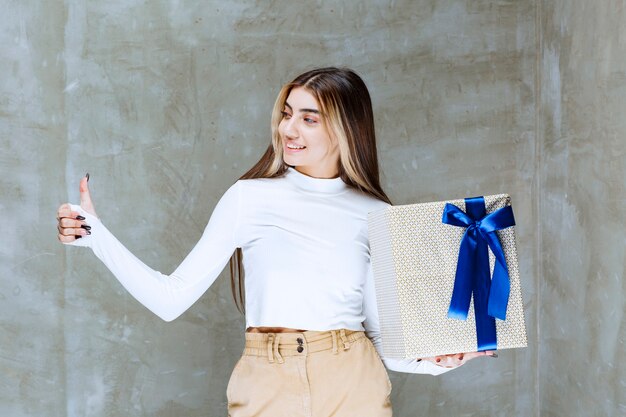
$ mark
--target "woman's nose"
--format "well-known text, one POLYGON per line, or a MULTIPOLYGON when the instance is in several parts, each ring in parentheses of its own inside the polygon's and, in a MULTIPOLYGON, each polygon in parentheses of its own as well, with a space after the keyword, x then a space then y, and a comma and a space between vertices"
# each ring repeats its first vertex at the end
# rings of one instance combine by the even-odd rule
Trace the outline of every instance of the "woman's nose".
POLYGON ((285 125, 284 126, 284 134, 290 137, 296 137, 298 136, 298 132, 295 123, 295 118, 293 117, 289 119, 284 121, 285 125))

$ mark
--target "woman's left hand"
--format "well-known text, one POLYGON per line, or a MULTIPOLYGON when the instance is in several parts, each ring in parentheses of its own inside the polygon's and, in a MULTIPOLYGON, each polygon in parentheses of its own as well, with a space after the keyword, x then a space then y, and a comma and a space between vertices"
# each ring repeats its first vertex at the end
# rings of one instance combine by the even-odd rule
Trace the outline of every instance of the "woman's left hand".
POLYGON ((422 360, 429 361, 439 366, 450 368, 455 368, 462 365, 468 361, 474 358, 482 356, 486 356, 497 357, 496 352, 492 351, 483 351, 481 352, 472 352, 462 353, 443 355, 432 357, 423 358, 422 360))

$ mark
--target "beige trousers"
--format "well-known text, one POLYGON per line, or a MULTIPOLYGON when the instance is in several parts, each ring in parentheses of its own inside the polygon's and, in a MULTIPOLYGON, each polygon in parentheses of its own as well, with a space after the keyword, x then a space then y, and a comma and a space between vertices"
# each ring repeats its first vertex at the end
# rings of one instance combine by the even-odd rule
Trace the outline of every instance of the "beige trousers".
POLYGON ((392 387, 386 369, 373 345, 363 332, 340 329, 328 331, 308 331, 300 333, 245 333, 246 342, 243 354, 233 369, 227 388, 228 417, 388 417, 393 415, 390 397, 392 387))

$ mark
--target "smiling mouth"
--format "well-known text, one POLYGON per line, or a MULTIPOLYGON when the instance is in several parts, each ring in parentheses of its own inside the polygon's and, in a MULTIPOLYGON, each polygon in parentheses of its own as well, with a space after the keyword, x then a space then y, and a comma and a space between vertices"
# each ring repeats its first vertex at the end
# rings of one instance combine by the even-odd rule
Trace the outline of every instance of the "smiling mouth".
POLYGON ((294 150, 301 150, 306 148, 306 146, 294 146, 290 144, 288 144, 285 146, 289 149, 294 150))

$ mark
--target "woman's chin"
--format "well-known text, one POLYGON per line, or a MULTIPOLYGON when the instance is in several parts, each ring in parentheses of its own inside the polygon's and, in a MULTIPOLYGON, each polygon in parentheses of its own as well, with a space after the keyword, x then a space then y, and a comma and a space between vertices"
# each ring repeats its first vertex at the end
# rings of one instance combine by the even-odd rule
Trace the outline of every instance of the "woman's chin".
POLYGON ((291 155, 283 155, 283 159, 286 164, 291 166, 295 166, 297 164, 301 164, 301 162, 298 162, 300 158, 294 157, 291 155))

